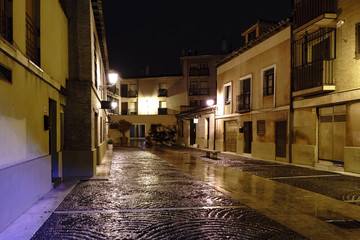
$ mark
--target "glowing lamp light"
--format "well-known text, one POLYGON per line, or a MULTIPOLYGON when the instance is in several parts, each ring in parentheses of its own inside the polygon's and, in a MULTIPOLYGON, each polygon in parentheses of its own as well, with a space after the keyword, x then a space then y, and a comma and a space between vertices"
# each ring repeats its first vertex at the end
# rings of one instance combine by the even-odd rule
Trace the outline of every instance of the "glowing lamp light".
POLYGON ((118 79, 118 74, 113 72, 111 73, 109 73, 108 76, 109 83, 112 85, 116 84, 116 83, 118 79))
POLYGON ((193 121, 194 124, 197 124, 198 122, 198 118, 194 118, 193 121))
POLYGON ((118 106, 117 102, 111 102, 111 108, 114 109, 118 106))
POLYGON ((215 101, 212 99, 210 99, 206 101, 207 106, 211 106, 214 105, 215 101))

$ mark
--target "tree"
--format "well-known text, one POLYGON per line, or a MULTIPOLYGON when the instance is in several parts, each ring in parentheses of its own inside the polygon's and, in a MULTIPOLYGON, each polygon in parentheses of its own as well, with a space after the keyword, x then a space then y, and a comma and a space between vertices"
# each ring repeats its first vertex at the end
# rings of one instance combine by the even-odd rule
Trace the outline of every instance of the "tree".
POLYGON ((171 145, 175 142, 174 138, 176 133, 176 127, 174 126, 165 125, 161 124, 156 124, 158 125, 152 125, 149 132, 150 141, 156 143, 156 144, 167 145, 171 145))

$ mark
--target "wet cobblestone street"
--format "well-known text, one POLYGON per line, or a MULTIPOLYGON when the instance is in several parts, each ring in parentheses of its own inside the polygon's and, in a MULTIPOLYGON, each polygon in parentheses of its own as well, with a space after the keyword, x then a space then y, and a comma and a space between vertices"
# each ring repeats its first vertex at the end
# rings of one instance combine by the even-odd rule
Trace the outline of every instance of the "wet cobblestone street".
MULTIPOLYGON (((150 152, 128 148, 113 151, 112 165, 109 178, 81 180, 31 239, 38 239, 306 239, 306 238, 242 203, 217 190, 209 183, 196 178, 150 152)), ((186 168, 192 168, 194 163, 189 156, 188 161, 184 158, 178 159, 186 168)))

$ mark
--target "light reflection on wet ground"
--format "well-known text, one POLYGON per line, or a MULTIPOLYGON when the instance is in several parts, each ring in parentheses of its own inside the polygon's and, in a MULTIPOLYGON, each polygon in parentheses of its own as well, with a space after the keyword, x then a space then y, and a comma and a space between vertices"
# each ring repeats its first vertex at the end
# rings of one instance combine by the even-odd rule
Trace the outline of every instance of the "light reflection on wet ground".
MULTIPOLYGON (((176 151, 166 150, 153 152, 158 156, 173 164, 180 169, 188 173, 205 182, 235 199, 283 224, 301 234, 311 239, 359 239, 360 229, 360 207, 316 193, 295 187, 290 185, 296 185, 295 182, 306 189, 317 189, 320 193, 323 192, 331 195, 331 189, 343 186, 346 188, 346 182, 341 185, 342 179, 348 178, 348 182, 352 182, 350 189, 357 185, 358 179, 355 178, 350 181, 348 176, 338 176, 332 173, 303 168, 292 166, 280 166, 275 169, 276 163, 258 161, 238 158, 231 156, 229 158, 237 159, 233 162, 222 155, 220 161, 206 159, 200 156, 200 153, 181 149, 176 151), (353 229, 348 229, 337 227, 341 225, 328 224, 335 221, 336 222, 348 221, 355 226, 353 229), (316 183, 320 179, 325 180, 322 186, 328 186, 323 188, 316 183), (185 159, 191 159, 186 163, 180 159, 185 155, 185 159), (276 181, 269 179, 276 177, 280 178, 276 181), (290 175, 288 169, 294 169, 290 175), (308 178, 298 178, 301 176, 308 176, 308 178), (291 177, 287 179, 281 179, 282 177, 291 177), (287 182, 287 184, 280 183, 279 181, 287 182), (337 184, 332 184, 332 181, 337 182, 337 184), (314 179, 314 181, 309 180, 309 178, 314 179)), ((338 189, 334 192, 337 197, 336 192, 345 192, 338 189)))
MULTIPOLYGON (((223 192, 231 192, 238 187, 239 182, 246 181, 245 177, 230 179, 234 172, 225 170, 191 156, 167 153, 163 156, 168 162, 146 151, 134 151, 127 149, 119 151, 114 151, 109 179, 103 180, 80 181, 74 189, 65 199, 32 239, 304 239, 303 237, 271 219, 228 196, 223 192), (217 191, 212 186, 220 189, 225 191, 217 191), (185 172, 178 170, 182 168, 185 172)), ((251 175, 248 175, 247 183, 243 182, 244 186, 248 186, 247 194, 252 191, 251 185, 258 183, 251 181, 251 175)), ((264 198, 270 197, 267 192, 263 190, 264 198)))

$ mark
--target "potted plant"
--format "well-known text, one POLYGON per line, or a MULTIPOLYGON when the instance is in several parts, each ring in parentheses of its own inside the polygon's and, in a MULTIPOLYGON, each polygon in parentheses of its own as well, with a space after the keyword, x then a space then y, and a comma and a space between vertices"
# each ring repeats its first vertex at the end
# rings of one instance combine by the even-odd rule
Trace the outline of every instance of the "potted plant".
POLYGON ((118 121, 118 129, 121 134, 122 132, 122 137, 120 137, 121 146, 122 145, 126 145, 128 140, 128 137, 125 136, 125 133, 131 128, 132 124, 129 122, 123 119, 118 121))
POLYGON ((108 138, 107 141, 108 146, 108 150, 112 150, 113 148, 113 139, 112 138, 108 138))

